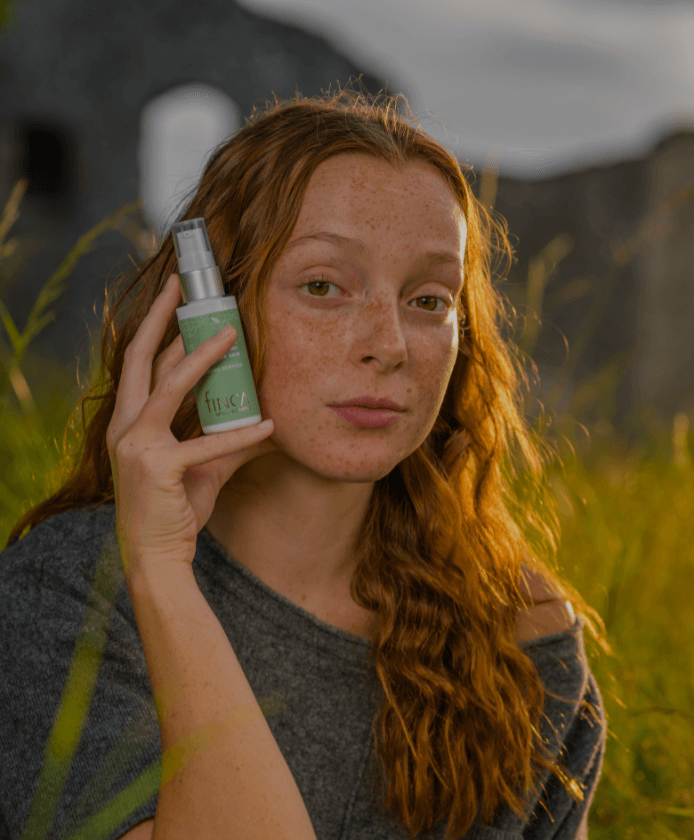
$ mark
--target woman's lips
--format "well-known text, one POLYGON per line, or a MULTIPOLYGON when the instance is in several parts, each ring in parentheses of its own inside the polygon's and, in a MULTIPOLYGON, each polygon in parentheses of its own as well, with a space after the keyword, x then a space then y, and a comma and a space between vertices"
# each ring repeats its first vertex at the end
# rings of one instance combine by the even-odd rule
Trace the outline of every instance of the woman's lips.
POLYGON ((330 406, 335 412, 345 419, 360 427, 370 428, 385 427, 394 424, 402 413, 397 411, 386 409, 374 409, 355 406, 330 406))

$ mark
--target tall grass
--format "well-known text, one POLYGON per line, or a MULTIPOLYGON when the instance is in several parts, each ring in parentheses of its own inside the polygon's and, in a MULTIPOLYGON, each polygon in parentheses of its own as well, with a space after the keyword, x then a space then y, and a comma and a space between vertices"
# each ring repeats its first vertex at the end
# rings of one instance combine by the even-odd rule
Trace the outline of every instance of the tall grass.
MULTIPOLYGON (((566 385, 598 321, 605 293, 601 294, 581 327, 547 407, 555 415, 557 434, 569 446, 561 459, 547 467, 546 479, 557 494, 564 526, 558 566, 566 577, 602 615, 616 657, 606 658, 590 637, 585 638, 588 658, 603 695, 610 724, 602 777, 589 815, 591 840, 669 840, 694 838, 694 764, 691 759, 694 735, 694 609, 694 473, 688 417, 679 413, 668 426, 647 423, 648 436, 628 449, 604 417, 589 430, 576 421, 609 396, 628 361, 621 357, 573 392, 565 410, 566 385), (588 433, 579 446, 577 428, 588 433)), ((140 207, 139 201, 118 211, 84 235, 42 289, 21 333, 1 300, 0 314, 9 345, 0 343, 2 425, 5 433, 0 440, 0 546, 4 546, 12 524, 24 511, 50 493, 60 475, 62 450, 54 436, 63 429, 80 391, 63 371, 63 388, 54 388, 59 371, 50 371, 53 390, 44 387, 45 371, 36 364, 33 376, 24 373, 31 368, 30 343, 53 317, 46 308, 61 295, 73 266, 103 232, 117 228, 128 232, 127 214, 140 207), (56 402, 55 391, 70 396, 56 402)), ((51 736, 62 759, 45 764, 24 837, 41 840, 51 827, 53 802, 44 792, 59 789, 55 778, 64 779, 78 742, 89 703, 77 704, 74 686, 94 685, 103 646, 78 642, 51 736)), ((566 234, 551 241, 531 263, 526 288, 526 325, 518 343, 530 355, 537 339, 548 276, 574 245, 566 234)), ((159 788, 159 762, 65 840, 104 837, 121 814, 133 812, 159 788)), ((14 252, 17 241, 4 242, 15 219, 26 184, 21 181, 12 192, 0 223, 0 262, 14 252)), ((650 235, 648 219, 633 239, 615 249, 609 277, 612 284, 633 254, 639 238, 650 235)), ((484 172, 480 195, 494 198, 497 186, 484 172)), ((588 293, 583 277, 563 287, 567 294, 588 293)), ((96 357, 92 348, 88 383, 95 372, 96 357)))

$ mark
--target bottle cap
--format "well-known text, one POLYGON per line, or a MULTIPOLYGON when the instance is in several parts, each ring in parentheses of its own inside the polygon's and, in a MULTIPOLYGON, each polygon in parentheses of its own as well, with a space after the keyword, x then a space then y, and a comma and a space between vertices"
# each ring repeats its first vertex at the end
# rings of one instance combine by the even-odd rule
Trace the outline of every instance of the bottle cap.
POLYGON ((224 289, 220 272, 213 255, 204 219, 201 217, 188 220, 171 225, 171 232, 179 269, 179 277, 185 302, 224 295, 224 289))

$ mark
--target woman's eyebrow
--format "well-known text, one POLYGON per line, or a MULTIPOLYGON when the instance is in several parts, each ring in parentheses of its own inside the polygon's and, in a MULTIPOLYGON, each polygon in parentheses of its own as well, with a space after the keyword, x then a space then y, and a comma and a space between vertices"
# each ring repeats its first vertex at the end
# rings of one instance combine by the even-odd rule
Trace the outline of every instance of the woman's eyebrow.
MULTIPOLYGON (((361 255, 367 250, 365 243, 358 239, 327 231, 319 231, 293 240, 286 246, 285 252, 299 244, 310 240, 325 241, 338 247, 343 247, 361 255)), ((453 264, 462 270, 459 254, 447 251, 427 251, 419 256, 416 261, 417 264, 426 263, 432 265, 453 264)))

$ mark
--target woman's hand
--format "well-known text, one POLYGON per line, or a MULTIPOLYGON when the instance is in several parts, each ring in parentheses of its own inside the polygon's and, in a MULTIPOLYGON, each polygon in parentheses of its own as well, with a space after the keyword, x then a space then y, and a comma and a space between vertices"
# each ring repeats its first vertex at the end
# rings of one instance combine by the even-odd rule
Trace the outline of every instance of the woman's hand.
POLYGON ((154 354, 175 309, 179 305, 180 285, 177 275, 172 275, 141 324, 126 350, 113 416, 107 430, 106 441, 112 467, 119 546, 127 578, 151 565, 173 569, 179 564, 193 565, 198 534, 211 516, 220 489, 241 465, 259 456, 279 449, 268 439, 275 427, 259 429, 257 424, 179 442, 171 432, 170 425, 184 398, 208 370, 235 342, 238 333, 232 328, 229 334, 212 336, 186 357, 181 334, 153 361, 154 354))

